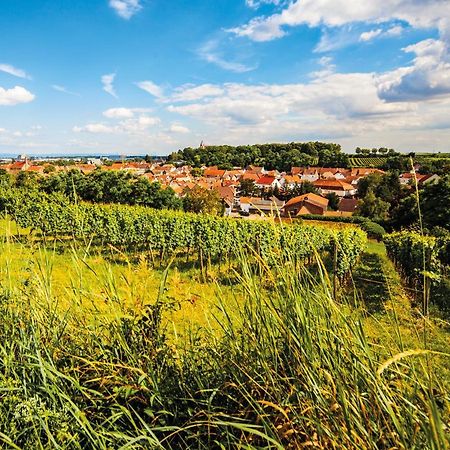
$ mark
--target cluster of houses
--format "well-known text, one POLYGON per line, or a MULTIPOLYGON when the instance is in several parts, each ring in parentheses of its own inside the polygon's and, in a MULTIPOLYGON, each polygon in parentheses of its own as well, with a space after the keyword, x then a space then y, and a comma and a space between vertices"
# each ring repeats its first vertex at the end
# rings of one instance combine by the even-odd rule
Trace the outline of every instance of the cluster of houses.
MULTIPOLYGON (((372 168, 356 168, 348 169, 338 168, 292 167, 290 174, 273 170, 266 170, 262 167, 250 166, 246 168, 234 168, 230 170, 223 170, 216 167, 203 167, 198 170, 186 165, 182 166, 165 163, 129 162, 116 162, 99 166, 97 161, 88 164, 76 163, 69 166, 45 164, 47 163, 34 164, 26 159, 1 165, 0 167, 11 173, 26 171, 34 172, 45 176, 51 173, 75 169, 87 174, 96 170, 123 170, 146 178, 151 182, 159 182, 163 188, 170 187, 181 198, 188 190, 198 186, 208 190, 216 190, 226 206, 226 215, 235 216, 283 214, 292 217, 304 214, 311 214, 331 216, 345 216, 352 215, 357 205, 357 185, 361 179, 373 173, 385 173, 381 170, 372 168), (309 193, 291 198, 286 202, 278 199, 275 195, 293 190, 305 182, 310 182, 316 189, 316 193, 309 193), (246 196, 241 193, 241 183, 245 180, 251 180, 255 190, 260 195, 246 196), (339 199, 338 210, 329 211, 327 194, 335 194, 339 199)), ((437 175, 417 175, 417 179, 420 184, 436 181, 437 175)), ((405 173, 400 175, 400 184, 411 185, 414 174, 405 173)))

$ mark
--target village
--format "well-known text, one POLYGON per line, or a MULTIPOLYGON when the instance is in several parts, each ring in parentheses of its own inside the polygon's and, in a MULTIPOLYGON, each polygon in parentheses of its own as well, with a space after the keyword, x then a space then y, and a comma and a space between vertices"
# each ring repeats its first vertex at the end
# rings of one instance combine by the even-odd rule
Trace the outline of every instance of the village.
MULTIPOLYGON (((181 163, 173 164, 164 162, 128 161, 114 161, 102 159, 72 160, 46 160, 34 161, 20 155, 17 160, 0 164, 0 168, 11 174, 27 172, 46 177, 62 171, 77 170, 86 175, 98 170, 115 171, 125 171, 138 177, 144 177, 151 183, 159 183, 163 189, 170 188, 182 199, 190 189, 197 187, 210 191, 216 191, 224 205, 224 214, 231 217, 248 218, 257 218, 278 215, 293 217, 305 215, 318 215, 328 217, 348 217, 353 215, 358 203, 358 182, 373 173, 384 174, 383 170, 375 168, 292 167, 289 173, 273 170, 266 170, 262 167, 250 166, 243 168, 236 167, 231 170, 222 170, 216 166, 195 168, 181 163), (300 196, 295 193, 304 191, 300 196)), ((412 188, 416 179, 419 187, 439 180, 439 176, 434 174, 422 175, 413 171, 399 174, 399 181, 402 186, 412 188)))

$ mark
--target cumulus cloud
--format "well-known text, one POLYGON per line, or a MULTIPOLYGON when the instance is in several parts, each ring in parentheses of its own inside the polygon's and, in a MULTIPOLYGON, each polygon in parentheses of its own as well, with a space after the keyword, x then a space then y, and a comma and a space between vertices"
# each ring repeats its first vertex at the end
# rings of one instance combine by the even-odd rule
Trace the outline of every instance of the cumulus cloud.
POLYGON ((103 86, 103 90, 115 98, 118 98, 114 86, 114 81, 116 76, 115 72, 110 74, 106 74, 101 77, 101 81, 103 86))
POLYGON ((111 123, 104 123, 104 122, 88 124, 82 127, 78 126, 73 127, 73 132, 83 132, 99 134, 138 134, 143 132, 149 128, 159 124, 161 120, 157 117, 148 116, 148 115, 144 113, 151 110, 144 108, 112 108, 103 112, 103 115, 109 119, 111 119, 111 123))
POLYGON ((23 103, 29 103, 35 99, 35 95, 33 94, 23 87, 19 86, 13 87, 15 88, 7 89, 0 87, 0 106, 12 106, 23 103))
POLYGON ((163 88, 151 81, 143 81, 135 83, 137 86, 151 95, 159 99, 164 97, 164 92, 163 88))
POLYGON ((298 0, 292 2, 280 12, 267 17, 256 17, 246 24, 229 30, 239 36, 244 36, 256 41, 268 41, 285 36, 288 27, 298 26, 303 24, 312 27, 322 26, 337 27, 356 22, 379 23, 387 22, 396 20, 403 21, 414 27, 448 29, 450 13, 450 3, 446 0, 387 0, 383 2, 371 2, 364 0, 298 0))
POLYGON ((115 133, 117 128, 109 126, 102 123, 90 123, 92 124, 88 124, 83 127, 76 126, 72 128, 74 132, 84 132, 96 134, 108 134, 115 133))
POLYGON ((180 124, 172 124, 169 128, 169 132, 174 133, 186 134, 190 132, 189 128, 180 124))
POLYGON ((105 111, 103 113, 104 116, 111 119, 127 119, 132 118, 134 117, 136 113, 142 113, 149 112, 152 110, 148 108, 127 108, 121 107, 123 108, 112 108, 105 111))
POLYGON ((354 118, 361 119, 378 116, 386 116, 411 111, 414 107, 409 104, 388 103, 379 98, 377 88, 375 75, 362 73, 348 74, 336 74, 332 73, 307 83, 280 85, 249 85, 230 83, 221 86, 224 91, 223 95, 209 98, 180 105, 172 104, 168 106, 168 111, 208 122, 216 125, 237 126, 248 126, 270 124, 279 124, 284 122, 297 121, 299 128, 305 120, 309 122, 312 117, 316 120, 323 120, 327 118, 338 120, 354 118))
POLYGON ((141 3, 140 5, 140 0, 109 0, 109 5, 120 17, 128 20, 134 15, 138 13, 142 8, 141 3))
POLYGON ((31 76, 27 74, 24 70, 19 69, 11 65, 7 64, 0 64, 0 72, 3 72, 16 77, 26 79, 31 79, 31 76))
POLYGON ((442 40, 428 39, 402 49, 408 53, 413 53, 416 55, 411 66, 403 67, 380 76, 378 87, 380 97, 385 100, 393 102, 398 101, 402 101, 423 100, 450 95, 450 56, 448 44, 442 40))

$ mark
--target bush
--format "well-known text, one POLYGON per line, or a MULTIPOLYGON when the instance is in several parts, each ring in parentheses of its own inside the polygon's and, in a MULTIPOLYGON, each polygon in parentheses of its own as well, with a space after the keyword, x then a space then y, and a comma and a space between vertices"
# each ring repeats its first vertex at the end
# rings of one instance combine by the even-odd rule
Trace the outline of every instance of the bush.
POLYGON ((383 236, 386 232, 384 228, 380 225, 377 223, 370 221, 365 221, 360 224, 362 230, 366 232, 369 238, 377 239, 379 241, 381 240, 383 236))

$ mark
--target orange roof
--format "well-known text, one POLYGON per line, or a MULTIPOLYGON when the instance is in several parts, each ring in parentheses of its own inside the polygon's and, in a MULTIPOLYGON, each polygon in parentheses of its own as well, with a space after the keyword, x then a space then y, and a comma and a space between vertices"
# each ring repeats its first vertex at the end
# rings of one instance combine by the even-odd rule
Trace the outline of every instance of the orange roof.
POLYGON ((354 190, 354 187, 348 183, 340 180, 336 180, 330 179, 328 180, 318 180, 313 182, 314 186, 325 189, 334 190, 354 190))
POLYGON ((301 178, 297 175, 286 175, 284 178, 286 183, 292 184, 290 183, 296 183, 300 184, 302 182, 301 178))
POLYGON ((329 200, 319 195, 313 193, 309 193, 299 196, 295 197, 291 199, 286 203, 285 207, 291 206, 295 204, 307 201, 313 203, 326 207, 328 205, 329 201, 329 200))
POLYGON ((255 173, 250 172, 246 172, 241 178, 243 180, 250 180, 257 181, 259 178, 259 176, 255 173))
POLYGON ((263 176, 257 180, 257 184, 262 185, 270 185, 277 179, 273 176, 263 176))
POLYGON ((204 170, 204 174, 202 174, 206 177, 223 177, 226 171, 211 167, 204 170))

